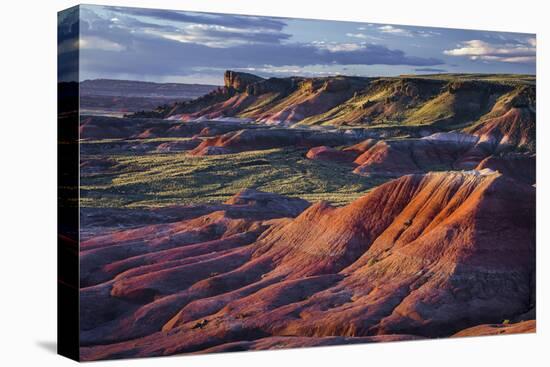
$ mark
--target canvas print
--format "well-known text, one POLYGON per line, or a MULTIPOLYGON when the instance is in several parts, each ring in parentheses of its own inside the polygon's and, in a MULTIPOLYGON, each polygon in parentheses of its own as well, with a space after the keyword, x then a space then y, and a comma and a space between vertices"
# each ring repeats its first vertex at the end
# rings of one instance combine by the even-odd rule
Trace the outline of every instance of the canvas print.
POLYGON ((76 359, 93 360, 433 339, 535 332, 536 36, 532 34, 381 24, 85 5, 59 13, 59 72, 61 177, 68 177, 60 189, 60 267, 74 267, 60 282, 60 298, 77 297, 60 317, 63 324, 71 316, 79 325, 72 325, 76 359))

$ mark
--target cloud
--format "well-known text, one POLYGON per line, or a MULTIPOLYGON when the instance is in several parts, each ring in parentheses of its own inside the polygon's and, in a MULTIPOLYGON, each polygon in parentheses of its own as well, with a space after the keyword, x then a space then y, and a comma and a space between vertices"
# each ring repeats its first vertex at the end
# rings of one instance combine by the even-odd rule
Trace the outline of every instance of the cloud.
POLYGON ((213 47, 230 47, 241 44, 260 43, 279 43, 292 37, 281 31, 279 22, 276 26, 270 26, 269 17, 267 22, 261 23, 246 21, 237 22, 234 16, 222 17, 208 14, 194 15, 176 12, 169 19, 205 20, 205 23, 178 22, 173 21, 167 22, 165 18, 161 23, 157 18, 163 14, 171 12, 146 9, 124 8, 105 8, 110 10, 106 17, 102 17, 92 10, 94 7, 82 8, 83 25, 81 28, 83 32, 96 35, 103 38, 117 38, 116 42, 122 42, 123 36, 128 41, 141 34, 154 38, 163 38, 185 43, 198 43, 213 47), (247 28, 243 27, 243 24, 252 24, 247 28), (129 10, 123 14, 120 9, 129 10))
POLYGON ((470 40, 459 43, 456 48, 448 50, 444 50, 444 55, 468 57, 471 60, 479 60, 491 62, 522 63, 534 63, 536 58, 536 40, 533 38, 529 38, 523 41, 509 42, 497 44, 479 40, 470 40))
POLYGON ((360 31, 364 31, 376 26, 376 24, 368 23, 364 25, 357 28, 360 31))
POLYGON ((79 25, 78 8, 75 7, 59 13, 58 18, 58 29, 57 33, 58 51, 58 62, 57 64, 58 80, 63 81, 77 81, 79 76, 78 72, 79 68, 78 60, 78 35, 79 25))
MULTIPOLYGON (((155 17, 161 17, 161 13, 155 11, 153 17, 147 9, 148 17, 140 16, 142 9, 132 10, 131 15, 111 12, 94 13, 91 6, 84 14, 81 29, 84 42, 81 51, 82 70, 88 75, 114 75, 118 74, 135 75, 142 80, 144 76, 187 75, 194 73, 199 69, 228 68, 255 68, 269 65, 275 68, 291 65, 302 68, 313 65, 396 65, 431 66, 443 64, 441 60, 436 58, 412 56, 399 49, 391 49, 385 46, 363 42, 290 42, 290 35, 277 28, 283 28, 278 19, 276 25, 266 24, 248 20, 243 23, 252 24, 247 28, 234 24, 234 16, 228 16, 229 20, 217 16, 193 15, 192 19, 205 21, 209 23, 187 23, 183 24, 155 21, 155 17)), ((188 14, 168 12, 171 19, 187 19, 188 14)))
POLYGON ((230 47, 241 44, 264 43, 279 43, 290 38, 290 35, 280 32, 269 31, 250 29, 231 28, 223 26, 200 24, 191 24, 175 31, 168 32, 164 31, 149 30, 149 34, 155 34, 160 37, 175 40, 184 43, 198 43, 206 45, 210 47, 230 47))
POLYGON ((310 44, 312 45, 320 50, 325 50, 333 53, 338 52, 349 52, 358 51, 365 47, 365 43, 357 43, 349 42, 351 43, 339 42, 314 41, 310 44))
POLYGON ((82 68, 88 71, 111 73, 162 75, 184 75, 198 68, 248 68, 266 65, 271 65, 275 67, 290 65, 303 66, 324 64, 329 65, 378 65, 400 65, 429 66, 443 64, 438 59, 409 56, 400 50, 392 50, 380 45, 369 45, 355 44, 351 45, 294 43, 276 44, 263 44, 243 45, 225 48, 216 48, 194 43, 183 43, 169 39, 149 38, 143 36, 132 39, 132 46, 123 52, 118 52, 102 49, 81 49, 82 68))
MULTIPOLYGON (((260 67, 237 68, 233 68, 233 70, 253 73, 267 78, 272 77, 283 77, 291 75, 296 75, 310 77, 330 76, 331 75, 339 74, 339 70, 336 70, 329 65, 315 65, 312 67, 308 66, 288 65, 279 66, 269 65, 265 65, 260 67)), ((221 75, 225 69, 222 68, 199 68, 198 71, 215 73, 217 75, 221 75)))
POLYGON ((354 33, 352 32, 346 33, 346 36, 353 38, 378 41, 383 41, 384 38, 370 34, 366 33, 365 31, 373 32, 377 32, 381 34, 391 35, 403 37, 430 37, 440 35, 440 33, 434 31, 428 30, 423 30, 408 28, 402 28, 390 25, 379 25, 369 24, 366 26, 361 26, 356 29, 361 32, 354 33))
POLYGON ((109 10, 123 14, 150 18, 165 21, 217 25, 235 28, 256 28, 265 29, 282 30, 286 25, 283 19, 267 17, 245 16, 226 14, 202 13, 184 12, 169 10, 137 8, 117 7, 109 7, 109 10))
POLYGON ((422 37, 430 37, 435 36, 441 34, 434 31, 423 30, 409 29, 401 28, 390 25, 384 25, 377 28, 379 32, 389 34, 400 36, 409 37, 413 37, 417 36, 422 37))
MULTIPOLYGON (((427 66, 443 64, 443 61, 433 58, 427 58, 411 56, 406 55, 402 50, 393 50, 382 45, 363 43, 343 43, 318 41, 311 45, 319 50, 313 53, 314 60, 324 61, 326 63, 337 63, 343 65, 352 65, 356 64, 371 65, 398 65, 427 66)), ((312 46, 305 44, 297 44, 294 46, 307 50, 312 46)))
POLYGON ((404 36, 411 37, 414 35, 409 31, 405 29, 399 28, 389 25, 384 25, 386 26, 382 26, 378 27, 378 30, 383 33, 387 33, 404 36))
POLYGON ((76 7, 65 10, 64 12, 59 13, 58 20, 57 39, 59 44, 69 40, 74 40, 77 36, 78 38, 79 24, 78 9, 76 7))
POLYGON ((80 38, 79 45, 81 49, 92 49, 110 51, 117 51, 117 52, 126 50, 125 46, 118 43, 97 37, 91 36, 87 37, 83 36, 80 38))
POLYGON ((367 39, 379 41, 383 39, 382 38, 370 35, 363 33, 346 33, 346 36, 353 38, 363 39, 367 39))
POLYGON ((415 68, 415 71, 418 72, 436 73, 443 73, 447 72, 447 70, 439 68, 415 68))

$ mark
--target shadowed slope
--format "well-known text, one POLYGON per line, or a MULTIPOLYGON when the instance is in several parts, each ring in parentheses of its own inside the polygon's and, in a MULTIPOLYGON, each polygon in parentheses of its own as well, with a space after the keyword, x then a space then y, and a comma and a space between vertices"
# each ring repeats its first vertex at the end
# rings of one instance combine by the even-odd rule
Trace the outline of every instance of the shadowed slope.
MULTIPOLYGON (((390 124, 411 125, 431 125, 446 130, 465 128, 483 120, 488 113, 499 107, 500 100, 526 93, 534 95, 534 86, 529 78, 505 75, 489 78, 479 75, 447 75, 419 77, 405 76, 390 78, 371 78, 344 76, 334 76, 318 78, 293 77, 264 79, 250 74, 226 70, 224 87, 196 100, 174 105, 157 112, 158 117, 177 119, 185 121, 197 119, 217 119, 227 117, 248 118, 267 123, 341 126, 358 125, 366 126, 390 124)), ((527 105, 534 106, 534 98, 528 101, 527 105)))
MULTIPOLYGON (((478 324, 495 323, 521 315, 534 308, 534 223, 535 193, 533 188, 495 173, 473 171, 469 173, 439 173, 406 176, 383 185, 345 207, 335 208, 326 203, 315 204, 293 219, 278 219, 265 222, 262 234, 250 245, 231 245, 219 253, 198 252, 201 246, 218 246, 211 242, 195 245, 193 251, 175 248, 181 258, 174 263, 175 257, 158 258, 153 265, 128 270, 137 281, 128 284, 121 275, 99 287, 115 285, 110 295, 96 287, 97 301, 138 302, 129 314, 116 317, 102 326, 99 322, 87 347, 82 348, 83 359, 92 359, 163 355, 210 350, 254 349, 277 345, 319 345, 410 338, 401 334, 433 337, 449 335, 478 324), (151 288, 161 291, 154 297, 136 298, 132 295, 151 288), (204 266, 217 272, 209 275, 202 274, 204 266), (166 276, 188 270, 168 282, 166 276), (270 339, 282 336, 302 339, 270 339)), ((231 225, 232 231, 221 232, 223 238, 237 234, 239 227, 248 232, 249 225, 231 225)), ((246 199, 247 193, 230 201, 237 204, 246 199)))
POLYGON ((339 145, 357 142, 358 138, 339 132, 330 132, 310 130, 275 128, 267 129, 248 129, 231 132, 204 140, 203 142, 190 152, 190 154, 199 156, 208 155, 225 154, 253 150, 258 150, 291 146, 302 147, 310 147, 324 144, 339 145))
POLYGON ((419 173, 435 170, 450 170, 463 168, 461 162, 462 158, 474 148, 478 140, 475 136, 459 133, 437 133, 421 139, 386 140, 380 141, 356 158, 354 162, 359 165, 353 172, 364 175, 400 176, 404 174, 419 173))
POLYGON ((500 335, 505 334, 530 333, 536 332, 536 320, 529 320, 513 324, 488 324, 475 326, 461 331, 453 335, 453 337, 478 336, 500 335))
POLYGON ((535 152, 536 133, 535 135, 536 121, 536 92, 534 87, 519 87, 508 93, 500 97, 490 112, 485 116, 475 125, 465 130, 480 137, 480 142, 484 142, 493 146, 498 151, 508 150, 518 148, 532 152, 535 152))
POLYGON ((507 176, 531 185, 535 184, 536 178, 536 159, 535 155, 525 154, 521 154, 507 153, 509 154, 490 156, 480 162, 476 169, 481 170, 487 168, 497 171, 507 176))

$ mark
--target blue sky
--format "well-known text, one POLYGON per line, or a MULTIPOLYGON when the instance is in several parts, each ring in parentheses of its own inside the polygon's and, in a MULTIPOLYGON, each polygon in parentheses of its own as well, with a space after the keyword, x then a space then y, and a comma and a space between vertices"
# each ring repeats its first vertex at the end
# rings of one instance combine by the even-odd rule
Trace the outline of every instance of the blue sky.
POLYGON ((529 34, 406 26, 383 24, 246 16, 134 8, 126 8, 84 5, 80 7, 80 42, 81 68, 80 79, 108 78, 142 80, 164 82, 185 82, 209 84, 223 84, 223 70, 229 69, 245 71, 266 77, 295 75, 320 76, 339 74, 367 76, 384 76, 446 72, 491 73, 535 73, 536 36, 529 34))

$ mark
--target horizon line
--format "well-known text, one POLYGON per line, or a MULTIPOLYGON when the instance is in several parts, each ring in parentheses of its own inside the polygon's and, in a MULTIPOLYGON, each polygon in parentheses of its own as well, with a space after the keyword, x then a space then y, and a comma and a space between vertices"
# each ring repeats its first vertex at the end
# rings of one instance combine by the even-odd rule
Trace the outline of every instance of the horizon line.
MULTIPOLYGON (((536 74, 522 73, 491 73, 477 72, 473 73, 463 72, 449 72, 435 73, 403 74, 380 76, 362 76, 358 75, 336 74, 317 76, 305 76, 297 74, 296 75, 280 76, 272 76, 268 77, 246 71, 241 71, 228 69, 225 71, 234 71, 240 73, 251 74, 265 79, 278 78, 280 79, 287 78, 297 77, 310 79, 317 78, 345 77, 356 78, 388 78, 411 77, 428 77, 433 76, 433 77, 449 75, 450 76, 470 75, 489 76, 493 75, 496 76, 510 76, 531 77, 536 78, 536 74)), ((197 83, 198 82, 172 82, 168 81, 164 82, 135 79, 123 79, 103 77, 97 78, 89 78, 79 81, 79 83, 90 81, 107 80, 111 81, 132 82, 138 82, 154 84, 174 84, 193 85, 216 86, 223 86, 223 84, 197 83)))

